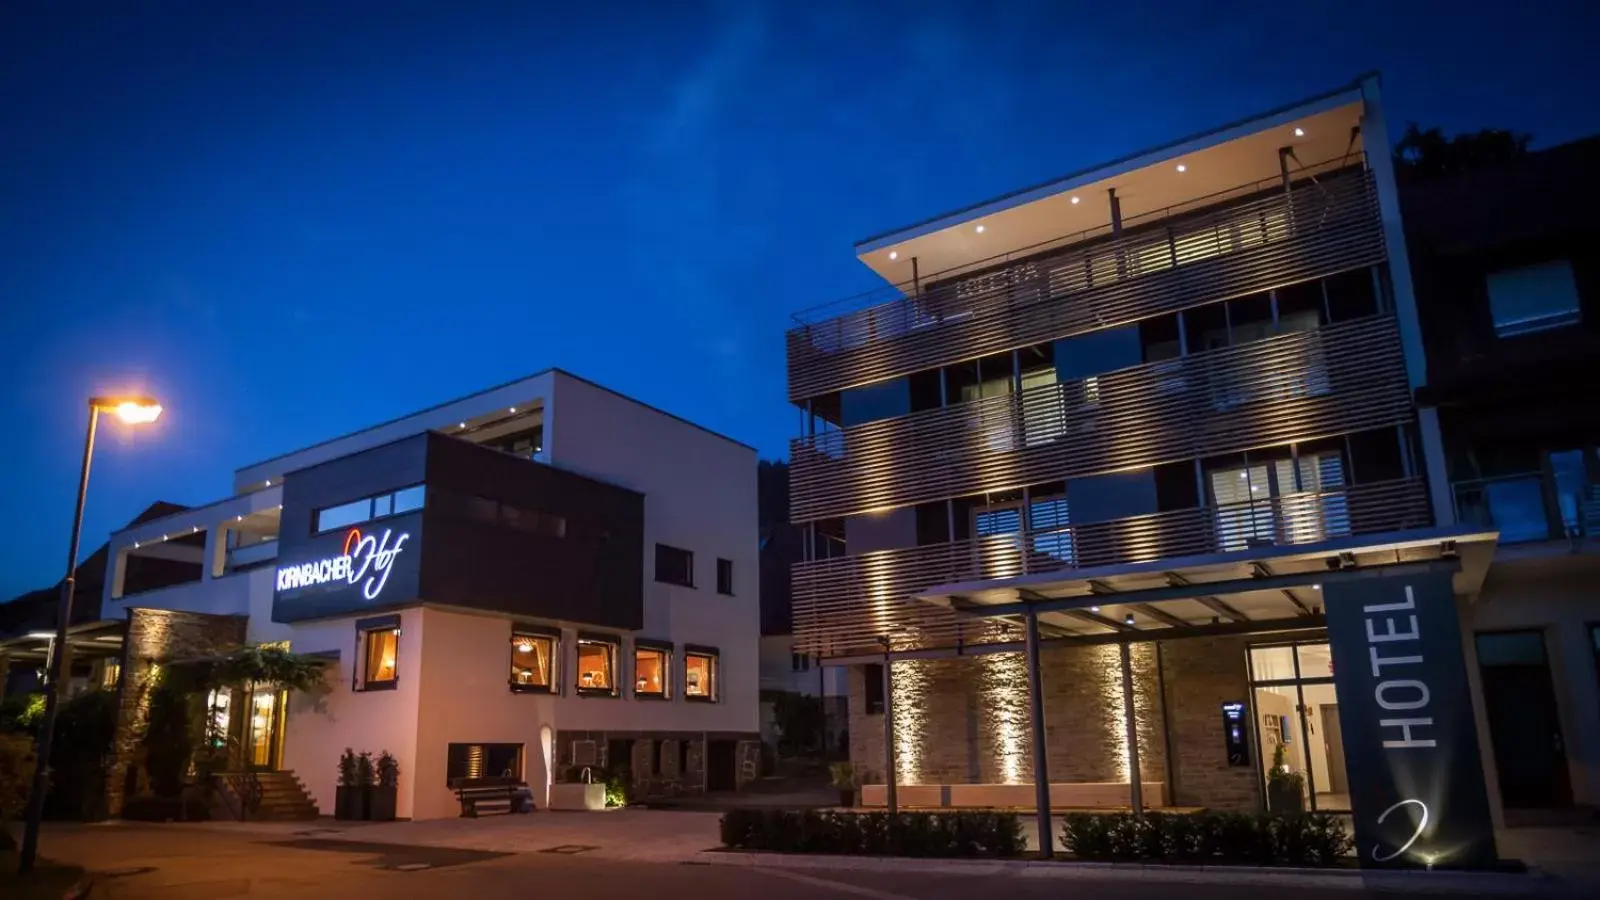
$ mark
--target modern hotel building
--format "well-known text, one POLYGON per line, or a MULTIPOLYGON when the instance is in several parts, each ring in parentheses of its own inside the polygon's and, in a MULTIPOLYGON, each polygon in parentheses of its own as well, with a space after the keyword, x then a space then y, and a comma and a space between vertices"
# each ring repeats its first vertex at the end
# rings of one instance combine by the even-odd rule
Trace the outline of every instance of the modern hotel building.
POLYGON ((101 617, 122 634, 121 719, 110 786, 112 815, 137 784, 138 741, 152 676, 161 663, 203 657, 245 644, 284 642, 295 653, 321 656, 335 672, 324 694, 287 694, 268 687, 211 697, 235 751, 233 764, 259 782, 294 790, 292 771, 313 806, 331 813, 341 751, 391 752, 399 761, 398 815, 417 819, 458 815, 452 779, 509 774, 526 780, 539 807, 592 803, 575 781, 627 768, 638 797, 732 788, 753 776, 759 763, 756 455, 753 449, 560 370, 549 371, 237 470, 231 497, 203 507, 141 522, 111 537, 101 617), (192 562, 194 580, 131 594, 127 573, 152 558, 192 562))
POLYGON ((787 336, 789 400, 801 410, 802 434, 792 444, 792 519, 806 530, 806 558, 792 573, 795 649, 849 669, 851 758, 868 775, 865 802, 917 806, 1154 807, 1351 811, 1364 864, 1470 863, 1492 858, 1496 798, 1469 625, 1497 544, 1493 525, 1456 525, 1437 412, 1414 399, 1427 371, 1378 81, 1375 75, 1322 96, 859 243, 856 255, 888 283, 879 292, 801 314, 787 336))

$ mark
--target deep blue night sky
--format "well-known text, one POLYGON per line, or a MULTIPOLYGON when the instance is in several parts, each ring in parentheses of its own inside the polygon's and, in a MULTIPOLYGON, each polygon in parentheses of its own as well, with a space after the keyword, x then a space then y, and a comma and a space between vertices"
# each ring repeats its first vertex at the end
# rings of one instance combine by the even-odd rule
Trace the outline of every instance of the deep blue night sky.
POLYGON ((87 394, 121 386, 145 387, 167 403, 160 426, 134 435, 109 426, 94 460, 84 553, 154 499, 203 504, 228 494, 233 468, 557 364, 781 456, 798 419, 784 403, 782 334, 791 311, 869 288, 874 278, 850 253, 854 240, 1340 85, 1369 69, 1382 69, 1394 132, 1411 118, 1452 131, 1492 125, 1533 132, 1539 147, 1600 131, 1595 3, 1429 4, 1406 2, 1142 4, 866 2, 562 4, 512 3, 14 2, 0 12, 0 418, 1 495, 0 598, 54 581, 64 561, 87 394))

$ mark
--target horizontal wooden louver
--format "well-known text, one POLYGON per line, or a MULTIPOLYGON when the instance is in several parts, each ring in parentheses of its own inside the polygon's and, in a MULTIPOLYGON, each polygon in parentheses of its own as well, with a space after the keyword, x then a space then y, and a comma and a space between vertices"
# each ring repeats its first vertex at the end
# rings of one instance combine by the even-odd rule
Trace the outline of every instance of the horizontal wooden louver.
POLYGON ((791 442, 791 517, 796 523, 1022 486, 1026 484, 1158 464, 1357 431, 1408 421, 1414 414, 1394 318, 1385 313, 1313 331, 1289 333, 1242 345, 1130 368, 1095 377, 1040 386, 1015 393, 872 422, 791 442))
POLYGON ((1117 239, 1027 262, 1006 270, 935 287, 920 294, 791 329, 787 334, 788 390, 791 402, 999 351, 1134 322, 1168 312, 1248 294, 1383 261, 1385 251, 1373 183, 1366 173, 1350 173, 1231 207, 1176 219, 1132 231, 1117 239))
POLYGON ((1251 503, 1165 512, 1021 535, 1004 534, 934 545, 882 551, 795 564, 791 573, 795 651, 823 656, 836 656, 880 650, 879 637, 888 638, 896 648, 947 646, 960 640, 968 644, 1016 638, 1014 625, 961 618, 947 608, 912 599, 912 594, 942 585, 1226 551, 1269 544, 1304 545, 1335 537, 1392 532, 1431 524, 1425 484, 1417 480, 1392 480, 1316 492, 1298 492, 1251 503))

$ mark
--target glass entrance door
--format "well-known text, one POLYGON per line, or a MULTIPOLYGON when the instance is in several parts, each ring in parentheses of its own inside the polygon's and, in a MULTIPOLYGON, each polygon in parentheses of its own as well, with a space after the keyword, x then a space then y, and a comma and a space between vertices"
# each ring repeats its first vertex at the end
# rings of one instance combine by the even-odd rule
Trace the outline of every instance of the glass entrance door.
POLYGON ((1267 808, 1275 813, 1305 810, 1347 811, 1351 808, 1330 647, 1321 640, 1253 646, 1249 654, 1252 708, 1267 808))
POLYGON ((261 686, 251 689, 248 698, 245 744, 247 763, 252 769, 276 770, 281 764, 281 752, 287 692, 261 686))

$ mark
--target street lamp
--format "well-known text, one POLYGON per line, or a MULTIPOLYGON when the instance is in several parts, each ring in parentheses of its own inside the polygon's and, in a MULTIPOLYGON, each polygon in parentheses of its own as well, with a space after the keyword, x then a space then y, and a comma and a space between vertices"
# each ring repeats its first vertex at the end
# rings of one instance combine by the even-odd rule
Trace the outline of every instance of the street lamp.
POLYGON ((48 767, 60 698, 65 689, 68 628, 71 614, 83 514, 91 460, 100 412, 112 412, 130 426, 155 422, 162 412, 161 404, 148 397, 125 396, 121 397, 91 397, 88 402, 90 412, 65 576, 60 593, 54 642, 49 668, 45 715, 37 745, 34 777, 30 795, 18 868, 18 874, 26 875, 34 865, 44 802, 48 787, 48 767))

